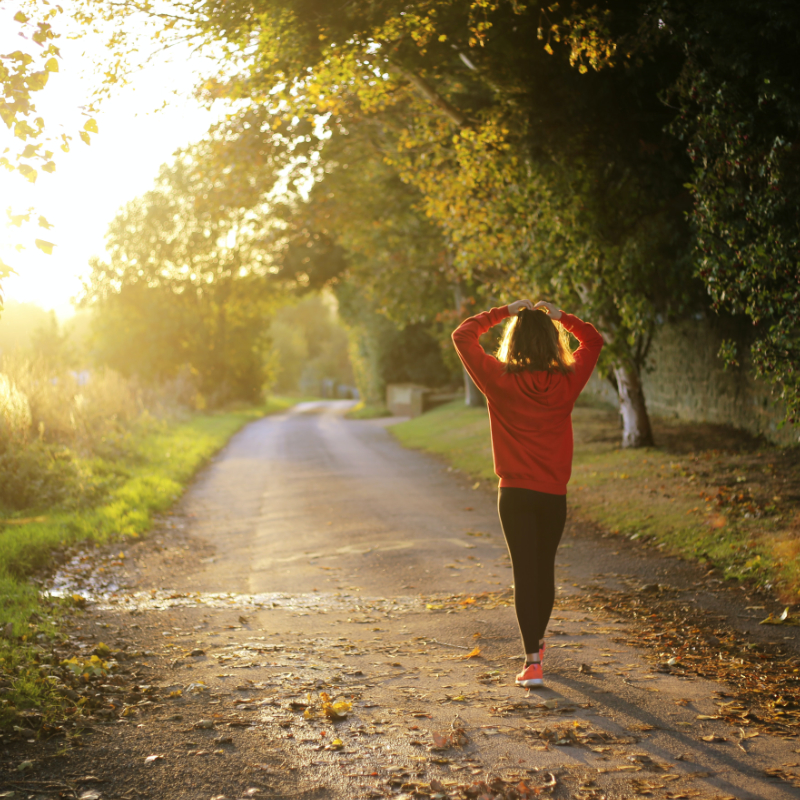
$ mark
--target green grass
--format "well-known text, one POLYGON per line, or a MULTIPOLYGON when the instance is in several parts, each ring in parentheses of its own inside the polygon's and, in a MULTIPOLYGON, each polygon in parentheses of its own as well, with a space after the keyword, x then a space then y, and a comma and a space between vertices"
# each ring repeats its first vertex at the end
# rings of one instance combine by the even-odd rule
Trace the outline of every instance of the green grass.
POLYGON ((344 415, 350 419, 364 420, 391 416, 391 413, 387 407, 383 405, 370 405, 366 404, 362 400, 344 415))
MULTIPOLYGON (((791 493, 791 477, 798 478, 797 460, 792 454, 761 443, 758 450, 724 450, 737 438, 734 431, 700 425, 653 419, 656 440, 665 442, 664 447, 624 450, 619 447, 619 426, 616 412, 601 405, 585 403, 573 411, 575 446, 572 478, 568 488, 571 514, 600 525, 608 533, 651 543, 663 551, 706 562, 720 570, 726 577, 750 580, 781 595, 788 603, 800 601, 800 516, 795 501, 774 496, 791 493)), ((390 428, 401 444, 438 455, 449 464, 474 478, 496 480, 492 465, 488 415, 484 409, 469 409, 460 400, 390 428)))
MULTIPOLYGON (((41 597, 35 579, 52 567, 65 549, 76 544, 104 544, 112 541, 140 537, 149 529, 154 514, 171 506, 196 472, 245 424, 264 415, 285 410, 295 404, 295 399, 271 398, 264 406, 214 414, 202 414, 152 425, 122 459, 108 465, 118 475, 118 483, 100 506, 75 510, 56 510, 38 509, 24 515, 6 516, 4 521, 19 522, 22 516, 36 520, 22 524, 0 524, 0 680, 8 682, 12 689, 0 701, 0 725, 14 719, 14 708, 34 707, 47 708, 55 714, 58 708, 48 706, 50 684, 40 672, 39 661, 45 656, 47 640, 57 635, 61 618, 69 603, 41 597)), ((101 467, 94 458, 93 469, 101 467)))
POLYGON ((391 426, 390 430, 400 443, 409 448, 420 449, 440 456, 452 466, 476 478, 496 480, 493 468, 487 409, 466 407, 462 399, 439 407, 414 419, 391 426))

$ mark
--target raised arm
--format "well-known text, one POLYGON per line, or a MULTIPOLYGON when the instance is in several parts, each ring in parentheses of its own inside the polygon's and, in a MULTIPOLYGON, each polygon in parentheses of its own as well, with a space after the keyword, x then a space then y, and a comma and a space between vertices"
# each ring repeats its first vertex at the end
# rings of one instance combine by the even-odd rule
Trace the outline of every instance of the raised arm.
POLYGON ((483 393, 487 394, 487 387, 502 371, 503 367, 498 360, 484 351, 479 341, 479 337, 491 328, 509 316, 509 306, 502 306, 476 315, 465 320, 452 334, 452 339, 456 350, 465 368, 476 385, 483 393))
POLYGON ((580 393, 588 381, 599 357, 604 341, 600 333, 589 323, 583 321, 575 316, 562 312, 559 321, 563 327, 575 336, 580 344, 578 348, 574 353, 575 363, 574 381, 575 391, 575 398, 580 393))

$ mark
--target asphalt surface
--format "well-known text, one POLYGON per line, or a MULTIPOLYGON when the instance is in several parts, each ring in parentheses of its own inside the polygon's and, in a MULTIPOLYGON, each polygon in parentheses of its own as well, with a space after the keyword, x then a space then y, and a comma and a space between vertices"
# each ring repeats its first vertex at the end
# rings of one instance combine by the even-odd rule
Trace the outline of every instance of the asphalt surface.
POLYGON ((643 551, 625 550, 570 520, 557 563, 558 602, 548 634, 544 689, 526 692, 512 683, 522 656, 513 610, 508 604, 511 573, 492 494, 428 456, 401 448, 385 429, 386 421, 346 421, 347 402, 319 402, 252 423, 232 439, 148 540, 128 547, 114 567, 100 566, 85 583, 91 602, 71 641, 77 653, 87 654, 101 641, 120 650, 126 683, 142 700, 126 700, 125 713, 94 717, 92 731, 70 746, 17 745, 7 755, 0 785, 15 797, 154 798, 234 798, 501 797, 548 795, 558 798, 722 798, 780 800, 797 797, 798 740, 738 727, 720 717, 727 686, 654 669, 625 623, 608 610, 585 611, 579 599, 594 586, 626 588, 672 583, 711 614, 742 607, 733 623, 752 626, 745 607, 693 583, 693 567, 643 551), (34 759, 37 784, 11 775, 10 766, 24 757, 34 759), (324 705, 338 700, 341 719, 324 705))

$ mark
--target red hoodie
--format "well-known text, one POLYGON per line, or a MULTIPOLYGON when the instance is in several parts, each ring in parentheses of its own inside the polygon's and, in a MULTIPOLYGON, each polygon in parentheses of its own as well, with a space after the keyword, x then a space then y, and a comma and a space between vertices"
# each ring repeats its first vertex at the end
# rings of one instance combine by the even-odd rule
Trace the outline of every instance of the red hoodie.
POLYGON ((451 336, 460 358, 476 385, 487 397, 495 472, 500 478, 500 486, 525 488, 547 493, 563 495, 571 475, 573 448, 571 412, 577 398, 589 379, 603 345, 603 338, 592 325, 563 312, 559 322, 579 340, 580 346, 575 352, 574 372, 565 374, 542 371, 507 373, 504 364, 485 352, 479 342, 479 337, 508 316, 508 306, 503 306, 474 316, 464 321, 451 336))

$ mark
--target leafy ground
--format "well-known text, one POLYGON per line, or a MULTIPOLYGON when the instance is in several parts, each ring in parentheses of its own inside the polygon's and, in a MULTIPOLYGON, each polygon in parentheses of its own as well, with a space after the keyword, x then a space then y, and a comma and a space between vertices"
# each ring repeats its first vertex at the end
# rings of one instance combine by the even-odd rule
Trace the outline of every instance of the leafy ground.
MULTIPOLYGON (((774 592, 787 603, 800 603, 800 449, 776 447, 724 426, 685 423, 655 418, 653 424, 657 447, 634 450, 620 450, 618 413, 606 407, 579 405, 573 413, 575 453, 569 500, 574 515, 602 526, 606 531, 635 540, 648 541, 665 552, 700 560, 720 569, 726 578, 745 579, 774 592)), ((492 466, 487 413, 482 409, 469 409, 458 400, 391 429, 401 444, 438 454, 454 468, 480 480, 496 481, 492 466)))
POLYGON ((202 414, 148 425, 132 435, 125 448, 117 448, 105 459, 94 457, 83 466, 85 474, 106 476, 100 504, 76 502, 74 497, 60 508, 29 508, 15 514, 6 513, 0 521, 0 690, 0 726, 14 722, 18 709, 37 707, 47 716, 59 716, 65 701, 52 688, 47 665, 51 640, 58 637, 61 620, 66 609, 75 602, 71 597, 41 599, 39 576, 67 557, 72 546, 101 545, 118 540, 135 539, 149 529, 153 514, 172 505, 195 473, 242 425, 262 415, 287 409, 296 401, 274 397, 263 407, 213 414, 202 414))

